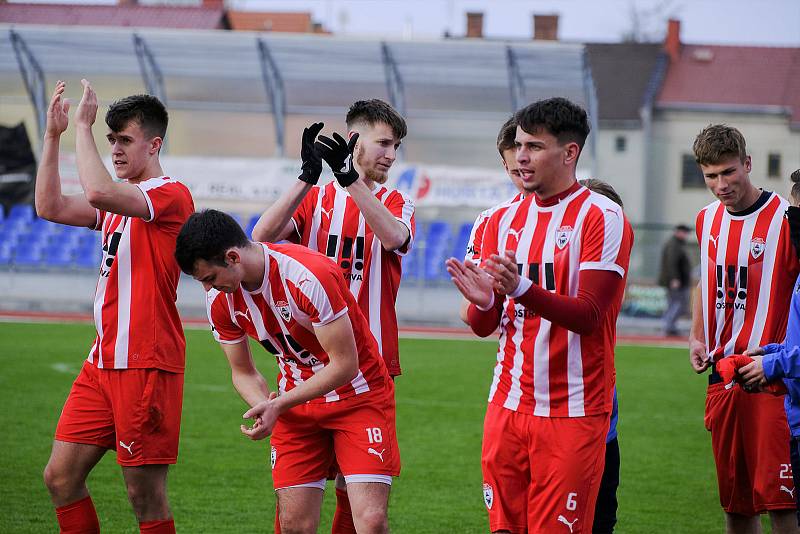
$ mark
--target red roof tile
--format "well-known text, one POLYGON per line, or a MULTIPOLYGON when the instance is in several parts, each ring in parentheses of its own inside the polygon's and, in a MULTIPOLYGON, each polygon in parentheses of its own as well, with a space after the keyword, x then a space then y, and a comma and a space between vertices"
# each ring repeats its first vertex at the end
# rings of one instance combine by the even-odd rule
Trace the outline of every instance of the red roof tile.
POLYGON ((800 123, 800 48, 747 47, 729 46, 683 45, 678 61, 670 63, 666 76, 657 100, 657 105, 723 105, 743 108, 772 106, 788 108, 792 123, 800 123))
POLYGON ((303 33, 312 32, 312 25, 311 14, 308 12, 269 12, 235 11, 232 10, 227 12, 232 30, 284 32, 303 33))
POLYGON ((227 25, 224 9, 197 7, 159 6, 142 6, 51 4, 34 4, 0 3, 0 22, 8 23, 31 24, 81 25, 94 26, 126 26, 195 29, 225 29, 227 25))

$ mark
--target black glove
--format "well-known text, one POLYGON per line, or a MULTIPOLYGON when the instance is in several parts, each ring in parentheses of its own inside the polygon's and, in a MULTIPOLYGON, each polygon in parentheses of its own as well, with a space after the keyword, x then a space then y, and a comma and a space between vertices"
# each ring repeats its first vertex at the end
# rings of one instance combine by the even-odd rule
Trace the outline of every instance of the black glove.
POLYGON ((331 168, 338 183, 343 187, 347 187, 357 181, 359 176, 353 165, 353 153, 354 147, 359 137, 359 133, 354 133, 348 143, 339 133, 333 132, 333 139, 320 135, 315 144, 316 150, 331 168))
POLYGON ((319 153, 315 148, 315 139, 325 124, 319 121, 304 129, 302 138, 301 155, 302 160, 301 173, 297 179, 313 185, 317 184, 322 171, 322 159, 319 153))

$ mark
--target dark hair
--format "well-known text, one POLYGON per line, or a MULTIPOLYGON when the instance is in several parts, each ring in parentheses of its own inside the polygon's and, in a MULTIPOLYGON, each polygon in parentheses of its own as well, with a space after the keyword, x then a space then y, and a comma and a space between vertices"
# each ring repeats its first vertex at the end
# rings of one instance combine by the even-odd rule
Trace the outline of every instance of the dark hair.
POLYGON ((696 162, 700 165, 713 165, 722 163, 732 157, 737 157, 742 164, 747 157, 745 140, 739 129, 723 124, 712 124, 703 129, 697 136, 693 144, 693 150, 696 162))
POLYGON ((586 112, 582 107, 564 98, 557 97, 535 102, 516 112, 514 119, 517 124, 524 131, 530 134, 534 134, 543 129, 555 136, 559 144, 563 145, 570 142, 576 142, 582 150, 590 131, 590 127, 586 112))
POLYGON ((111 104, 105 116, 105 122, 114 133, 122 130, 132 121, 137 122, 142 130, 150 137, 165 137, 168 124, 168 114, 162 102, 156 97, 145 94, 139 94, 123 98, 111 104))
POLYGON ((207 209, 191 215, 181 229, 177 238, 175 253, 175 257, 182 271, 190 276, 194 271, 196 261, 203 260, 218 265, 227 265, 224 258, 227 250, 233 247, 246 247, 250 242, 241 227, 230 215, 217 210, 207 209))
POLYGON ((346 118, 346 123, 349 130, 352 126, 358 123, 365 123, 372 127, 379 123, 385 123, 391 128, 394 134, 397 139, 403 139, 407 134, 407 127, 404 118, 389 104, 379 99, 372 99, 368 100, 359 100, 352 104, 348 111, 346 118))
POLYGON ((623 202, 621 198, 614 188, 608 183, 598 179, 592 178, 580 180, 579 183, 592 191, 605 196, 623 208, 624 208, 623 202))
POLYGON ((793 183, 790 195, 795 203, 800 202, 800 169, 796 169, 790 176, 790 178, 793 183))
POLYGON ((514 117, 512 116, 504 123, 499 132, 497 138, 496 145, 502 159, 505 151, 510 150, 515 148, 515 141, 517 124, 514 117))

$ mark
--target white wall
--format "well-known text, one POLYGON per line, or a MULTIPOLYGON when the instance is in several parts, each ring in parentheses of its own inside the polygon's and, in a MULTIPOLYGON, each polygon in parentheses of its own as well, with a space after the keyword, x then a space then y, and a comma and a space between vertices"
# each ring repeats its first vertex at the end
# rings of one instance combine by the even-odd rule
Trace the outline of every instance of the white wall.
POLYGON ((697 134, 706 126, 713 123, 724 123, 738 128, 744 136, 753 162, 752 181, 757 187, 776 191, 785 196, 790 188, 789 174, 800 166, 800 132, 789 130, 788 117, 779 115, 687 111, 661 110, 654 114, 652 142, 650 148, 649 174, 645 207, 648 222, 675 224, 682 223, 693 224, 697 211, 715 199, 706 188, 688 189, 681 186, 682 154, 692 154, 692 145, 697 134), (779 178, 767 178, 767 159, 769 153, 781 153, 781 173, 779 178))

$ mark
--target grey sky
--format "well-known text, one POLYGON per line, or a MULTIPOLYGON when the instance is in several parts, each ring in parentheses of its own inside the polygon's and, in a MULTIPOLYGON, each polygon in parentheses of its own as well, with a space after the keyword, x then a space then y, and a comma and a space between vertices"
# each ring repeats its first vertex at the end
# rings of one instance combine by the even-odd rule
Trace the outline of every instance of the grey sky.
POLYGON ((674 16, 682 20, 682 40, 689 43, 800 46, 800 0, 460 0, 230 0, 227 4, 238 9, 259 10, 310 10, 318 21, 337 33, 392 37, 437 38, 448 28, 453 35, 463 35, 465 31, 465 13, 469 11, 484 11, 485 36, 496 38, 529 38, 532 32, 532 13, 560 14, 559 38, 570 41, 617 41, 631 26, 633 7, 642 15, 644 31, 656 38, 662 37, 667 18, 674 16))

